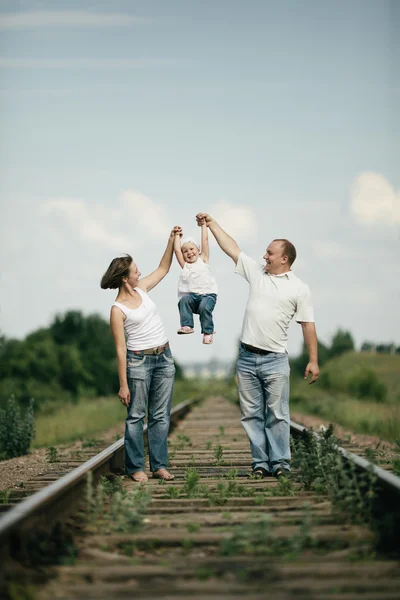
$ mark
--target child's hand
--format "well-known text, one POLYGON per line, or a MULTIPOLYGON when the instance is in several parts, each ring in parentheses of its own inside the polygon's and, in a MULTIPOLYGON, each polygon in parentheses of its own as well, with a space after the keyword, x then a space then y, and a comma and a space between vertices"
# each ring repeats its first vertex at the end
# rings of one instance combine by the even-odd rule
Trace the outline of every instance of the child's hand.
POLYGON ((171 233, 170 237, 173 239, 177 236, 182 236, 183 232, 182 233, 182 228, 179 226, 175 226, 171 232, 171 233))

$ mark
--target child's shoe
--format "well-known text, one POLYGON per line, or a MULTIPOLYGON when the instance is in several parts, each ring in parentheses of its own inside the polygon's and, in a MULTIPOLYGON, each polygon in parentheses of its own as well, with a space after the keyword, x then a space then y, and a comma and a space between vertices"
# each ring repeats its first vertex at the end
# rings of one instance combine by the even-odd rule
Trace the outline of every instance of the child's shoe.
POLYGON ((204 334, 203 337, 203 344, 212 344, 213 340, 213 334, 204 334))
POLYGON ((184 327, 180 327, 177 332, 179 334, 189 334, 194 333, 194 328, 187 326, 182 326, 184 327))

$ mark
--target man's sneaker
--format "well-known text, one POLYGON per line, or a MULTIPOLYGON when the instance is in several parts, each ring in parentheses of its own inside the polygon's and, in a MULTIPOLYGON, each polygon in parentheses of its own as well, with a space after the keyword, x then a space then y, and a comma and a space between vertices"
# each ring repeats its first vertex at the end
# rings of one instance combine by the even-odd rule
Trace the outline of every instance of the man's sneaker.
POLYGON ((272 474, 278 479, 285 477, 288 478, 290 477, 290 470, 283 468, 280 467, 272 474))
POLYGON ((213 334, 204 334, 203 337, 203 344, 212 344, 213 340, 213 334))
POLYGON ((179 328, 177 332, 179 334, 189 334, 194 333, 194 328, 188 326, 184 326, 180 328, 179 328))

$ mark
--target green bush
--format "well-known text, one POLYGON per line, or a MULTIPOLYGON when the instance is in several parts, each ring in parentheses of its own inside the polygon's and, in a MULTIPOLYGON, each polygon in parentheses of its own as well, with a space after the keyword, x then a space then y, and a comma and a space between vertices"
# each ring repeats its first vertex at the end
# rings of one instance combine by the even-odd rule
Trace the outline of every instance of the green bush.
POLYGON ((386 398, 387 392, 387 387, 378 377, 374 371, 364 368, 347 380, 348 391, 358 398, 372 398, 382 403, 386 398))
POLYGON ((318 380, 318 383, 320 387, 326 390, 330 390, 334 387, 334 383, 332 380, 331 374, 330 373, 326 371, 322 371, 320 376, 318 380))
POLYGON ((21 418, 21 410, 15 398, 11 395, 5 409, 0 409, 0 459, 5 459, 23 455, 28 453, 30 446, 35 434, 34 405, 33 399, 30 400, 26 409, 24 409, 24 416, 21 418))

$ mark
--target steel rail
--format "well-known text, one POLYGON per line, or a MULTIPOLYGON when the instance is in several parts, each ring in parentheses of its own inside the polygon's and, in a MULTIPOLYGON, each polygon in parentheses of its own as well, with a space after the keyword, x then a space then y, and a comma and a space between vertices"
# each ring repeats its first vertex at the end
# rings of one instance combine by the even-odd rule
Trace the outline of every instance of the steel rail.
MULTIPOLYGON (((124 444, 124 440, 120 439, 72 471, 22 501, 0 518, 0 544, 7 543, 10 536, 24 527, 30 520, 46 511, 46 515, 50 515, 52 509, 62 502, 63 497, 83 483, 89 472, 95 473, 103 469, 107 472, 107 462, 111 471, 113 463, 121 462, 124 444)), ((384 470, 363 458, 348 451, 338 445, 338 449, 345 459, 354 463, 358 469, 373 471, 386 491, 392 495, 400 496, 400 479, 391 473, 384 470)), ((185 415, 198 400, 198 397, 181 403, 173 408, 171 412, 171 424, 175 424, 178 419, 185 415)), ((290 431, 297 437, 308 429, 292 421, 290 431)), ((147 434, 147 424, 144 429, 144 433, 147 434)), ((313 432, 315 436, 319 437, 318 432, 313 432)))
MULTIPOLYGON (((65 494, 77 487, 84 481, 89 472, 95 473, 101 469, 107 463, 111 464, 117 457, 122 455, 124 444, 124 439, 123 437, 75 469, 44 488, 23 500, 0 518, 0 544, 14 531, 21 528, 27 521, 38 514, 48 510, 56 505, 65 494)), ((176 405, 171 411, 171 424, 175 424, 179 418, 185 415, 198 400, 198 398, 194 398, 176 405)), ((147 423, 144 427, 144 433, 147 434, 147 423)))
MULTIPOLYGON (((338 445, 336 447, 345 459, 353 463, 359 470, 372 472, 376 475, 379 481, 390 493, 400 495, 400 478, 365 459, 349 451, 338 445)), ((291 421, 291 432, 298 436, 302 435, 304 431, 307 431, 307 428, 291 421)), ((318 438, 322 437, 316 432, 312 433, 318 438)))

